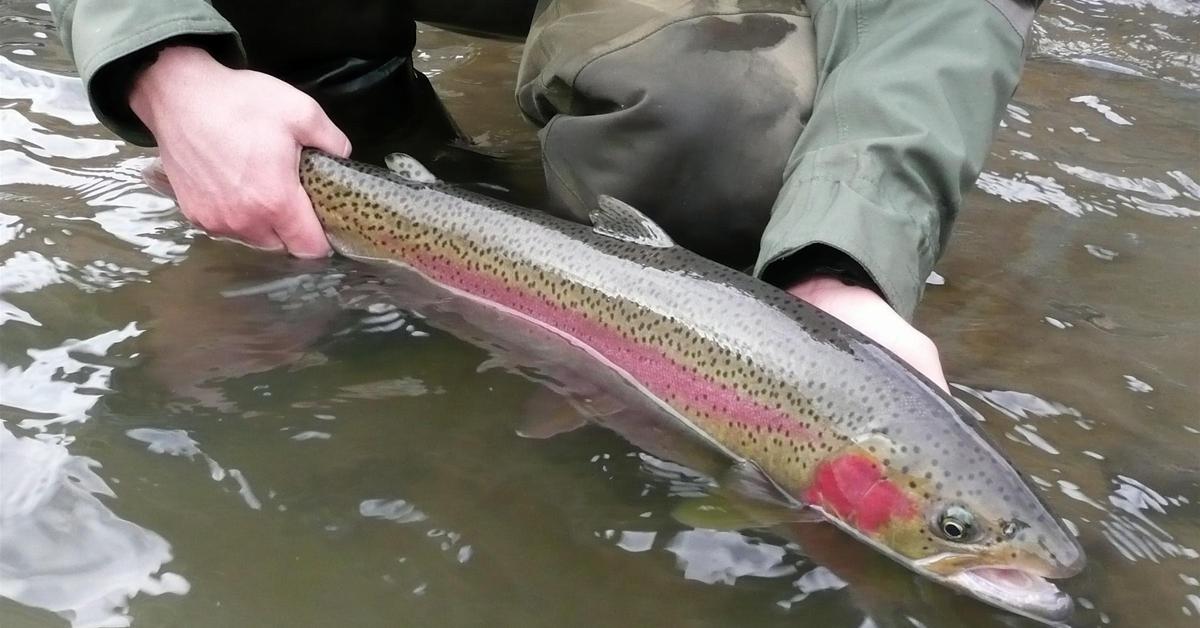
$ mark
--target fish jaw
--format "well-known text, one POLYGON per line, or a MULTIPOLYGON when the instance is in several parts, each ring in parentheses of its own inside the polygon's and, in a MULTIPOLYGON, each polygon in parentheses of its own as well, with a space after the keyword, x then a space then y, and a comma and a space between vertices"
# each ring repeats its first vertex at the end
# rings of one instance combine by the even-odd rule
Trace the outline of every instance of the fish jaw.
POLYGON ((1073 604, 1069 595, 1061 590, 1049 580, 1070 578, 1081 573, 1086 563, 1083 551, 1072 537, 1070 542, 1076 550, 1068 560, 1061 562, 1047 562, 1031 550, 1017 550, 1014 558, 1001 552, 936 556, 917 561, 914 569, 935 581, 991 605, 1047 624, 1056 625, 1066 621, 1073 612, 1073 604))
POLYGON ((801 498, 838 527, 909 569, 942 585, 1009 612, 1050 624, 1062 623, 1073 611, 1072 598, 1048 580, 1075 576, 1084 567, 1084 555, 1076 540, 1067 533, 1055 544, 1059 561, 1047 558, 1042 537, 1000 546, 943 544, 939 549, 927 535, 931 513, 939 510, 919 482, 881 462, 870 450, 852 445, 819 464, 801 498))
MULTIPOLYGON (((807 423, 763 405, 749 423, 788 445, 804 440, 809 452, 834 448, 833 455, 841 459, 822 482, 812 483, 812 468, 825 461, 810 453, 798 470, 791 457, 806 448, 777 446, 766 469, 794 496, 813 505, 843 530, 918 573, 998 607, 1045 621, 1064 613, 1061 600, 1036 580, 1018 577, 1066 573, 1081 553, 1068 533, 1054 530, 1052 519, 1018 474, 970 424, 969 418, 956 421, 954 400, 909 371, 884 349, 852 337, 836 337, 843 344, 808 343, 842 357, 852 354, 854 367, 899 385, 894 407, 906 409, 903 417, 872 412, 880 409, 845 395, 838 397, 848 421, 829 421, 813 435, 807 423), (996 524, 1022 522, 1016 539, 1032 558, 1043 549, 1042 566, 1007 563, 1000 554, 961 554, 927 537, 932 513, 960 490, 983 519, 996 524), (933 436, 941 446, 940 457, 929 456, 933 436), (983 475, 1004 486, 984 488, 983 475), (955 479, 941 476, 952 469, 960 473, 955 479), (1054 563, 1056 549, 1066 567, 1054 563), (841 442, 850 442, 849 449, 837 450, 841 442)), ((419 183, 308 152, 302 162, 301 179, 336 250, 352 258, 410 266, 431 281, 558 331, 635 384, 663 383, 638 389, 671 412, 666 392, 680 387, 680 378, 651 368, 639 375, 638 365, 658 364, 622 333, 586 318, 557 302, 535 303, 506 281, 446 264, 462 255, 463 241, 482 236, 462 231, 462 224, 479 225, 463 211, 447 214, 439 209, 446 200, 436 184, 419 183), (436 231, 453 245, 439 255, 424 255, 422 237, 436 231)), ((736 460, 735 439, 719 438, 679 411, 680 421, 736 460)), ((593 243, 588 260, 605 254, 627 265, 645 262, 642 258, 626 260, 593 243)), ((577 238, 576 231, 537 227, 558 240, 577 238)), ((685 275, 661 263, 640 270, 678 277, 685 275)), ((755 295, 751 289, 720 287, 719 295, 755 295)), ((503 219, 525 231, 536 220, 510 217, 503 219)), ((578 284, 579 268, 560 277, 570 285, 578 284)), ((768 322, 793 320, 772 308, 768 322)), ((725 382, 706 380, 698 383, 725 389, 725 382)))
POLYGON ((1073 612, 1073 604, 1070 596, 1046 579, 1033 573, 1019 568, 980 567, 965 569, 947 577, 930 576, 947 586, 994 606, 1049 624, 1058 624, 1067 620, 1073 612))
POLYGON ((809 504, 809 508, 821 514, 828 522, 913 572, 946 587, 994 607, 1052 626, 1062 625, 1074 613, 1072 598, 1047 579, 1031 570, 1016 566, 965 567, 948 574, 932 568, 946 557, 934 557, 922 560, 915 560, 901 554, 874 535, 866 534, 820 506, 809 504))

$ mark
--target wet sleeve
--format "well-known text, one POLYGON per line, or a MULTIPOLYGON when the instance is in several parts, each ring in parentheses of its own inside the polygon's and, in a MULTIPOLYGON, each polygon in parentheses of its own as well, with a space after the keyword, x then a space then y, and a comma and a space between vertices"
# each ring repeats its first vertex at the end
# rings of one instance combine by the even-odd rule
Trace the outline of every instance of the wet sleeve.
POLYGON ((754 273, 778 284, 792 266, 814 250, 841 252, 862 267, 894 309, 910 320, 923 289, 924 281, 944 247, 965 192, 978 175, 1005 106, 1015 89, 1024 57, 1023 48, 1035 8, 1029 0, 809 0, 817 38, 818 86, 812 116, 787 162, 783 186, 764 236, 754 273))
POLYGON ((128 92, 135 72, 151 60, 156 46, 168 40, 181 39, 189 44, 206 48, 216 59, 232 67, 245 67, 245 54, 236 30, 206 0, 51 0, 52 11, 60 36, 80 75, 90 102, 99 120, 107 127, 122 138, 139 145, 154 145, 153 137, 128 106, 128 92))

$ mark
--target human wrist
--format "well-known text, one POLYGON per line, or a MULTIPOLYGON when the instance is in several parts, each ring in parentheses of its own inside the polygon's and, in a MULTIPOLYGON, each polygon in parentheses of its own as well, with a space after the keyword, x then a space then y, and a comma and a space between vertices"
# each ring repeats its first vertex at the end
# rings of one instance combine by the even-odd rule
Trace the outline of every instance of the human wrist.
POLYGON ((811 274, 791 285, 785 287, 786 291, 794 296, 824 309, 828 309, 823 305, 835 301, 842 301, 848 298, 860 301, 877 301, 884 302, 883 298, 874 290, 863 286, 846 282, 842 277, 824 274, 811 274))
POLYGON ((774 262, 765 269, 762 279, 794 294, 798 291, 809 291, 806 287, 819 286, 825 288, 843 286, 856 288, 874 293, 882 298, 883 294, 869 272, 853 258, 840 250, 827 245, 815 244, 774 262))
POLYGON ((223 66, 203 48, 186 45, 168 45, 149 52, 150 59, 133 77, 129 93, 129 106, 134 113, 151 132, 155 133, 156 123, 165 107, 169 107, 169 97, 178 95, 181 87, 193 82, 193 77, 223 66))

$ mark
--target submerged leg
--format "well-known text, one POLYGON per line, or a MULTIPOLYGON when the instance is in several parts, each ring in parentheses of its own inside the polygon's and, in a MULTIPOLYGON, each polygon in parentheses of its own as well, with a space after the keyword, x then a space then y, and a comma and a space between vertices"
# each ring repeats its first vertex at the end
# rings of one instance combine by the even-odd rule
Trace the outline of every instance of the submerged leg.
MULTIPOLYGON (((380 31, 390 32, 400 40, 396 46, 402 55, 366 59, 340 54, 342 48, 354 49, 354 42, 340 42, 337 25, 329 25, 325 45, 332 49, 321 62, 296 64, 284 78, 315 98, 352 141, 355 159, 381 164, 387 154, 400 149, 428 162, 449 143, 463 140, 462 134, 425 75, 414 68, 412 59, 416 38, 414 21, 432 23, 451 30, 485 36, 512 38, 523 36, 529 24, 537 0, 398 0, 393 5, 382 8, 380 31)), ((358 14, 356 24, 361 31, 363 18, 358 14)))
POLYGON ((811 20, 801 3, 777 0, 750 2, 681 3, 656 0, 556 0, 542 3, 531 28, 519 74, 517 98, 523 113, 542 128, 543 159, 550 201, 556 209, 584 221, 601 193, 623 199, 656 220, 682 245, 727 264, 744 268, 753 263, 772 205, 781 188, 784 165, 809 116, 815 88, 815 45, 811 20))

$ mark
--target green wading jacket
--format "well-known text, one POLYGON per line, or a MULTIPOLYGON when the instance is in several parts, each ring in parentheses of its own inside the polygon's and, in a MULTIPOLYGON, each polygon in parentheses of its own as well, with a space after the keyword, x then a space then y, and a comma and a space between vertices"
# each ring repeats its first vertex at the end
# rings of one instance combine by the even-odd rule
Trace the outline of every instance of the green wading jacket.
MULTIPOLYGON (((788 257, 817 243, 842 252, 860 264, 898 312, 911 319, 930 270, 942 251, 965 192, 978 175, 1005 106, 1017 85, 1036 0, 807 0, 816 32, 818 83, 813 112, 788 161, 783 185, 762 240, 755 273, 786 269, 788 257)), ((98 119, 115 133, 136 144, 153 145, 153 138, 129 109, 127 95, 131 79, 145 59, 141 53, 166 40, 183 37, 231 67, 251 67, 289 80, 291 70, 330 56, 323 45, 338 45, 337 54, 365 59, 409 55, 414 37, 411 14, 402 1, 309 2, 283 15, 275 4, 222 0, 50 0, 60 35, 77 66, 98 119)))

